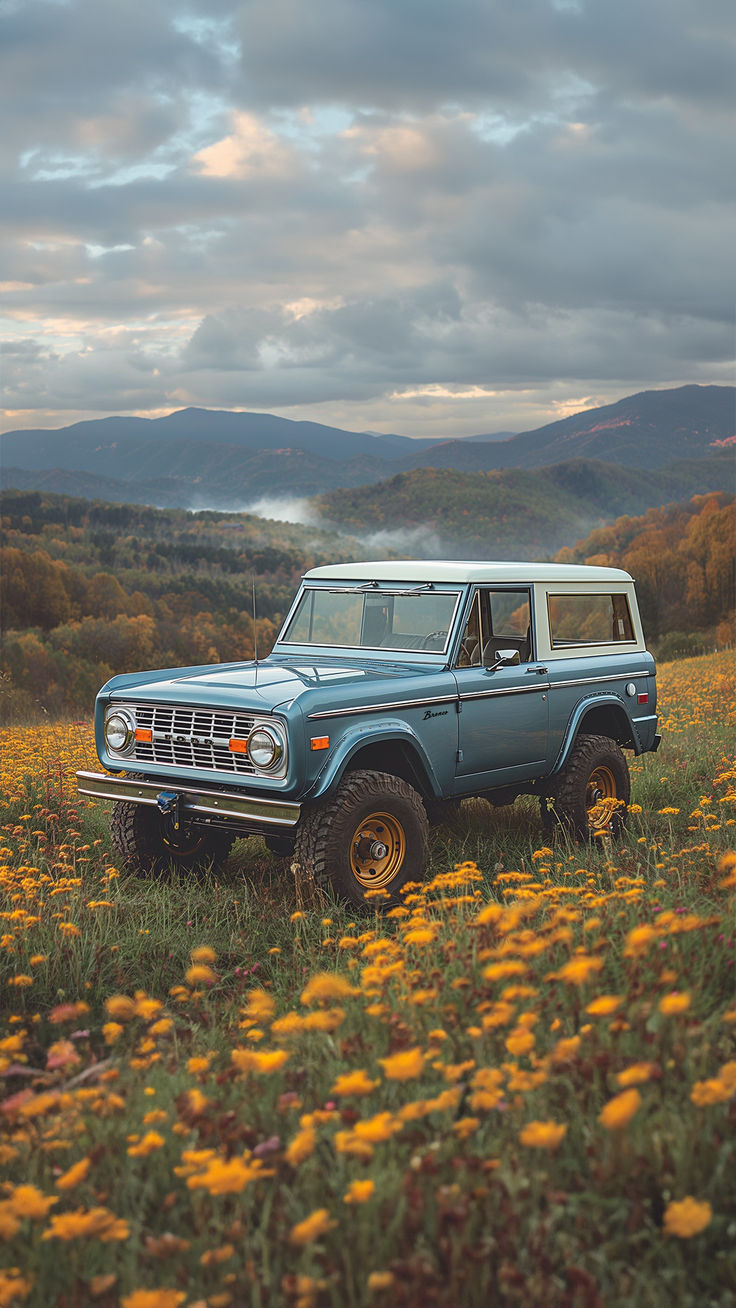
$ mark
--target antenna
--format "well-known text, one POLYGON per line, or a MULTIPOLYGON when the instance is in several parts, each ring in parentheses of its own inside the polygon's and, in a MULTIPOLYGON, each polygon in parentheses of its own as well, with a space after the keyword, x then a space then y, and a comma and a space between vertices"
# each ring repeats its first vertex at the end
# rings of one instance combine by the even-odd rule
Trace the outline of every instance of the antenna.
POLYGON ((256 593, 255 572, 252 575, 252 602, 253 624, 254 648, 254 659, 256 666, 258 663, 257 628, 256 593))

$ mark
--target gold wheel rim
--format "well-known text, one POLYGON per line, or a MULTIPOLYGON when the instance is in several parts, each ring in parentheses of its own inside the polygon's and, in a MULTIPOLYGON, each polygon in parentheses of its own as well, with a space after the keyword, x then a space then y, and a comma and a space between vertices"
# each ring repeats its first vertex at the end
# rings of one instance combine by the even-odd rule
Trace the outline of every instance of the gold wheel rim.
POLYGON ((368 815, 356 829, 350 843, 350 866, 356 880, 363 889, 381 889, 386 887, 396 876, 403 864, 406 854, 407 843, 403 826, 392 814, 377 812, 368 815))
POLYGON ((598 765, 590 775, 586 787, 586 807, 589 830, 596 832, 604 832, 610 829, 613 815, 620 806, 615 777, 611 769, 604 765, 598 765))

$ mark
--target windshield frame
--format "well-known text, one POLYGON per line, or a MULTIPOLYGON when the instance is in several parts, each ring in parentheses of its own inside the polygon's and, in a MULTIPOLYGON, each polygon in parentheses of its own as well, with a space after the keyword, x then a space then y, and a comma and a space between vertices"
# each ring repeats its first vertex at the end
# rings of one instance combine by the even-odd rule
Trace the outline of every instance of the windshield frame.
MULTIPOLYGON (((379 656, 383 661, 418 657, 446 661, 454 638, 459 614, 468 587, 458 583, 420 584, 386 582, 382 583, 370 582, 360 585, 347 580, 344 585, 338 580, 326 579, 302 583, 274 644, 274 652, 318 651, 322 655, 349 651, 361 657, 379 656), (428 649, 394 646, 308 642, 286 640, 286 634, 305 595, 316 590, 332 594, 341 593, 354 596, 358 594, 368 597, 405 598, 410 596, 443 595, 454 596, 454 603, 448 623, 446 640, 442 648, 428 649)), ((364 600, 361 629, 365 620, 365 604, 364 600)))

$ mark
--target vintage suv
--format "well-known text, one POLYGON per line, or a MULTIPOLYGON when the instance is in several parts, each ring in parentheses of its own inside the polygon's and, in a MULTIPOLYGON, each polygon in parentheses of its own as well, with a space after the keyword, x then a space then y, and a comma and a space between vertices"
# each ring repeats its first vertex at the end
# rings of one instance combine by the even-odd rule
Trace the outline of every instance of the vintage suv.
POLYGON ((558 824, 576 837, 620 832, 629 802, 630 782, 623 746, 637 754, 658 749, 655 662, 645 647, 632 578, 620 569, 539 563, 391 562, 322 566, 308 571, 271 653, 265 660, 115 676, 101 689, 96 701, 96 742, 104 773, 78 772, 79 793, 114 800, 112 838, 127 867, 160 873, 222 862, 237 836, 260 831, 273 852, 294 856, 304 870, 356 904, 377 899, 394 903, 404 882, 422 878, 427 858, 429 821, 447 802, 478 795, 504 806, 524 792, 539 796, 546 830, 558 824))

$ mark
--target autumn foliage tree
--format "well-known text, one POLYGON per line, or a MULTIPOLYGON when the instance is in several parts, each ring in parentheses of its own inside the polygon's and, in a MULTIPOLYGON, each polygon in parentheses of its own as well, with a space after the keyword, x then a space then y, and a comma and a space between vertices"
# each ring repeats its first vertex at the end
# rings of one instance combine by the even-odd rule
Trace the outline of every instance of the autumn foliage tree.
POLYGON ((734 610, 734 546, 736 542, 736 500, 725 492, 695 497, 687 503, 654 509, 639 518, 621 517, 608 527, 597 529, 573 547, 559 552, 557 561, 620 566, 634 576, 647 637, 654 640, 673 631, 689 633, 717 629, 724 644, 734 637, 729 632, 734 610))

